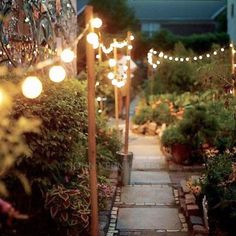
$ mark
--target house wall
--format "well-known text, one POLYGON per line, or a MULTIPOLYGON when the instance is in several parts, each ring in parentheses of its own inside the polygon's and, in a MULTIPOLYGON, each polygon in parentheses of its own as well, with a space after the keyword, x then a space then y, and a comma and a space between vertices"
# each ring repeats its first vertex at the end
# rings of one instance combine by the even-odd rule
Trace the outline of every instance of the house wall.
POLYGON ((236 1, 234 0, 228 0, 227 6, 227 10, 228 26, 228 32, 232 41, 236 44, 236 1))

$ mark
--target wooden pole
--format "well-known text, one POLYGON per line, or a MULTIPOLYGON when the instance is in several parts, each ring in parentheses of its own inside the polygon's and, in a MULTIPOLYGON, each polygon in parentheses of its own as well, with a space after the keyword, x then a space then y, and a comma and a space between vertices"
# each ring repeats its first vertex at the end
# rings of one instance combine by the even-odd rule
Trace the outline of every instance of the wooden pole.
POLYGON ((129 136, 129 124, 130 102, 131 78, 131 48, 130 50, 128 46, 131 45, 131 39, 130 41, 131 34, 129 31, 127 34, 127 44, 128 42, 127 51, 127 56, 128 60, 127 64, 128 68, 127 73, 127 88, 126 105, 126 114, 125 131, 125 140, 124 149, 124 153, 127 157, 128 153, 128 148, 129 136))
POLYGON ((233 91, 233 95, 236 96, 236 88, 235 73, 235 68, 236 70, 235 65, 235 57, 234 59, 235 55, 234 57, 235 52, 234 45, 233 41, 231 41, 231 47, 232 45, 231 50, 231 67, 232 81, 233 91))
MULTIPOLYGON (((88 155, 89 161, 90 187, 91 209, 91 236, 99 236, 98 219, 98 197, 97 184, 96 161, 96 131, 95 98, 95 54, 92 45, 87 42, 86 45, 86 60, 87 64, 88 84, 88 142, 88 155)), ((93 7, 87 6, 85 10, 85 14, 86 24, 89 24, 93 16, 93 7)), ((94 31, 90 23, 89 32, 94 31)))
MULTIPOLYGON (((115 117, 116 125, 116 129, 119 130, 119 108, 118 93, 118 87, 116 86, 114 86, 114 90, 115 102, 115 117)), ((116 62, 116 65, 114 67, 114 71, 115 79, 117 79, 117 74, 118 76, 117 71, 117 49, 118 48, 114 47, 113 54, 113 56, 116 62)), ((116 39, 113 40, 114 45, 116 45, 116 39)))

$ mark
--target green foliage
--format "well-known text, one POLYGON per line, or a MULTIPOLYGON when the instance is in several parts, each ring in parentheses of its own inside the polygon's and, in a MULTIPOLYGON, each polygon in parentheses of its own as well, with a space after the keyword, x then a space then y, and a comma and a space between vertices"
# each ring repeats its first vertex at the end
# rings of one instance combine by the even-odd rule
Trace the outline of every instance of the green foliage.
MULTIPOLYGON (((8 185, 11 201, 20 210, 34 216, 27 226, 22 229, 18 229, 19 233, 26 235, 39 225, 41 226, 40 233, 44 233, 50 235, 70 235, 76 221, 77 233, 85 229, 88 225, 88 211, 90 204, 89 182, 87 149, 88 137, 87 131, 88 127, 86 88, 85 83, 72 79, 68 79, 60 84, 53 83, 46 79, 43 81, 44 87, 44 91, 41 96, 33 100, 26 99, 21 94, 16 94, 14 98, 13 110, 10 115, 12 123, 16 121, 22 116, 31 119, 41 119, 40 132, 36 133, 31 132, 30 126, 23 122, 28 129, 24 136, 32 154, 28 159, 24 156, 17 160, 14 171, 22 173, 29 181, 32 192, 31 196, 26 196, 22 189, 18 187, 18 181, 10 176, 5 177, 8 185), (44 204, 47 209, 51 209, 51 214, 52 218, 49 218, 49 212, 44 210, 44 204)), ((120 149, 120 141, 115 133, 109 130, 106 126, 106 121, 100 116, 97 120, 97 132, 98 158, 99 174, 103 174, 110 170, 110 163, 117 164, 114 153, 120 149)), ((107 192, 109 188, 106 182, 106 177, 99 177, 100 194, 99 201, 100 207, 104 207, 104 202, 108 196, 107 192)))
POLYGON ((170 126, 172 127, 168 127, 164 132, 161 138, 161 141, 164 146, 169 147, 170 147, 175 144, 187 144, 187 141, 183 134, 181 132, 179 128, 175 126, 170 126))
POLYGON ((158 32, 154 35, 152 39, 152 43, 154 48, 162 51, 169 51, 174 49, 176 43, 177 43, 181 42, 184 46, 184 47, 188 49, 192 49, 195 52, 201 53, 210 50, 213 44, 218 44, 223 46, 229 44, 229 37, 226 32, 218 33, 196 34, 189 36, 181 36, 175 35, 168 31, 164 30, 158 32))
POLYGON ((128 1, 126 0, 102 0, 104 1, 96 0, 90 0, 90 4, 95 7, 94 8, 95 12, 102 18, 106 27, 107 32, 112 33, 116 33, 124 30, 137 28, 137 25, 138 21, 135 19, 135 15, 133 10, 128 6, 128 1))

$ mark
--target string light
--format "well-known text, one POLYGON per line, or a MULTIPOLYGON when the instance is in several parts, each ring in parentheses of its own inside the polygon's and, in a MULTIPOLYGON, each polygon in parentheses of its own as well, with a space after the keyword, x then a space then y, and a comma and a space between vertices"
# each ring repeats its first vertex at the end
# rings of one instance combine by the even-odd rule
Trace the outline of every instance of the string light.
POLYGON ((112 81, 112 85, 117 86, 118 82, 116 79, 113 79, 112 81))
POLYGON ((22 86, 22 92, 24 96, 30 99, 34 99, 38 97, 41 94, 42 90, 42 84, 38 77, 34 76, 29 76, 23 81, 22 86))
MULTIPOLYGON (((225 52, 225 48, 221 47, 223 48, 218 49, 218 51, 216 49, 214 52, 205 54, 205 55, 196 56, 192 57, 175 57, 165 54, 162 52, 159 53, 153 49, 150 49, 147 55, 148 62, 152 67, 154 63, 153 62, 153 57, 156 56, 160 58, 164 58, 166 60, 178 62, 184 62, 184 61, 188 62, 202 60, 205 58, 209 58, 214 55, 214 56, 218 55, 218 52, 223 52, 221 53, 225 52)), ((236 50, 233 49, 233 53, 236 53, 236 50)), ((232 43, 230 46, 231 47, 233 47, 232 43)))
POLYGON ((107 79, 113 80, 115 78, 115 74, 113 72, 109 72, 107 76, 109 78, 107 79))
POLYGON ((102 25, 102 20, 99 18, 94 18, 93 20, 92 18, 91 25, 95 28, 100 28, 102 25))
POLYGON ((66 73, 65 69, 61 66, 54 66, 50 68, 49 73, 50 80, 54 82, 58 83, 62 82, 65 78, 66 77, 66 73))
POLYGON ((133 48, 132 44, 131 46, 130 44, 128 47, 129 50, 132 50, 133 48))
POLYGON ((155 70, 157 67, 157 66, 158 65, 154 64, 152 65, 155 70))
POLYGON ((98 43, 99 42, 99 38, 97 34, 93 32, 90 32, 87 36, 87 42, 93 45, 98 43))
POLYGON ((109 66, 111 67, 115 67, 117 63, 115 59, 109 59, 109 66))
POLYGON ((136 38, 132 35, 130 37, 131 42, 132 41, 136 38))
POLYGON ((68 49, 64 49, 61 54, 61 60, 66 63, 70 63, 74 60, 75 56, 75 54, 71 49, 67 48, 68 49))

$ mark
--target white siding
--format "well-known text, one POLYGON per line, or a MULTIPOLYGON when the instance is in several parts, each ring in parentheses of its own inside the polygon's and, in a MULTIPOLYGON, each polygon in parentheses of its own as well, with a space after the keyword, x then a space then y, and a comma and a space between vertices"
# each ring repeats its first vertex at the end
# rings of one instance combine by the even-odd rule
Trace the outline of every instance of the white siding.
POLYGON ((236 42, 236 1, 234 0, 228 0, 227 12, 228 24, 228 32, 232 41, 234 41, 235 44, 236 42))

